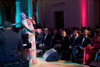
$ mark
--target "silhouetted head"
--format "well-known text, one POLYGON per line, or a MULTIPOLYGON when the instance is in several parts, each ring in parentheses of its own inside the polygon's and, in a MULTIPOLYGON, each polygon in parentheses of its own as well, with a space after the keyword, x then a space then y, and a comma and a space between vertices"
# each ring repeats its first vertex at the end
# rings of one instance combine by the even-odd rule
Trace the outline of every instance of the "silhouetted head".
POLYGON ((3 24, 3 28, 4 30, 7 29, 11 29, 12 27, 11 22, 7 21, 6 20, 3 24))
POLYGON ((11 23, 9 21, 5 21, 3 24, 3 27, 6 28, 11 27, 11 23))

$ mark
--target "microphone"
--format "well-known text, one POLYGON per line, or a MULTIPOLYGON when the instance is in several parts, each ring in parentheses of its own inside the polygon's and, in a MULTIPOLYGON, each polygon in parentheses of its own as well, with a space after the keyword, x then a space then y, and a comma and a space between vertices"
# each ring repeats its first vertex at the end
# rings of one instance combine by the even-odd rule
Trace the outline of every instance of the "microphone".
POLYGON ((36 24, 34 20, 30 17, 28 19, 32 21, 33 24, 36 24))
POLYGON ((13 24, 10 25, 13 26, 20 24, 21 23, 15 23, 13 24))

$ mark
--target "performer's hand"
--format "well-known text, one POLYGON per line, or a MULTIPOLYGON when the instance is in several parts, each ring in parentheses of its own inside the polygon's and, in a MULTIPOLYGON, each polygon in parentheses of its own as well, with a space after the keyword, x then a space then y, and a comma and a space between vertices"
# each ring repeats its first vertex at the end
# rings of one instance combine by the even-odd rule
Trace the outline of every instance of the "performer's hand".
POLYGON ((36 32, 39 33, 41 32, 41 29, 36 29, 36 32))

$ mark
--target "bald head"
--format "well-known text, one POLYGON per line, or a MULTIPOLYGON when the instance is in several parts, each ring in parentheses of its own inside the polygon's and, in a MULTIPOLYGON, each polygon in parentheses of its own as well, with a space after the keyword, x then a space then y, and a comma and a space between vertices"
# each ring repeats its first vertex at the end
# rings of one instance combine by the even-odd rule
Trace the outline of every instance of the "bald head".
POLYGON ((49 32, 48 28, 45 28, 44 30, 44 34, 48 34, 48 30, 49 32))
POLYGON ((83 36, 88 36, 88 30, 86 28, 83 32, 83 36))

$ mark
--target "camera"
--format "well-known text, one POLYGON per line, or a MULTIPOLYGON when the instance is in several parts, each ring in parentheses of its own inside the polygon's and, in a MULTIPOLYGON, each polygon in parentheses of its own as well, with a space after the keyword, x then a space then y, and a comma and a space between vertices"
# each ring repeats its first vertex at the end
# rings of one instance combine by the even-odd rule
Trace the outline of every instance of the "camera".
POLYGON ((23 47, 24 49, 31 48, 31 43, 29 43, 28 36, 28 34, 24 34, 20 35, 22 36, 23 43, 23 47))

